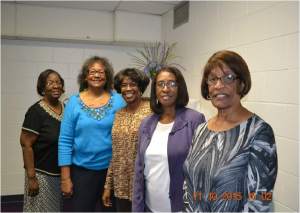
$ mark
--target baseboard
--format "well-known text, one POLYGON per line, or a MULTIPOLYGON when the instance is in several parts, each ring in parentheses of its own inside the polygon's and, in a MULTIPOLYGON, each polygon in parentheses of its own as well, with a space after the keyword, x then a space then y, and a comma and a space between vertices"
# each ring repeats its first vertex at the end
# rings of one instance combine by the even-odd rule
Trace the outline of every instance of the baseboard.
POLYGON ((21 194, 17 194, 19 195, 7 195, 1 196, 1 203, 5 203, 16 202, 23 202, 23 196, 25 195, 21 194))

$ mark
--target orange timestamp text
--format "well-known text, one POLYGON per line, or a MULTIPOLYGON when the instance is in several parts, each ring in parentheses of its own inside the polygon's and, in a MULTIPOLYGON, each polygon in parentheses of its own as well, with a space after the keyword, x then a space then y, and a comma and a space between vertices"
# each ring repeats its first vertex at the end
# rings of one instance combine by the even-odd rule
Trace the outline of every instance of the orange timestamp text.
MULTIPOLYGON (((228 200, 233 200, 238 201, 244 199, 244 198, 241 192, 224 192, 223 194, 219 195, 215 192, 209 192, 207 198, 208 201, 216 201, 217 199, 228 200)), ((271 201, 272 199, 272 192, 262 192, 258 195, 254 192, 250 192, 246 198, 246 199, 251 200, 255 200, 259 199, 263 201, 271 201)), ((195 192, 194 191, 193 196, 194 201, 201 200, 203 199, 203 193, 201 192, 195 192)))

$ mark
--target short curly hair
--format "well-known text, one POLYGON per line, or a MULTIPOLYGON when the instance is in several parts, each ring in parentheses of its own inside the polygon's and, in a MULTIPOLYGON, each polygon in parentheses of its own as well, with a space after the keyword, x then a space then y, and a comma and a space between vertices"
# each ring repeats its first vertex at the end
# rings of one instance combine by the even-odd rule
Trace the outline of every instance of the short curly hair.
POLYGON ((37 92, 40 96, 44 96, 44 92, 46 87, 46 82, 49 75, 53 73, 57 75, 58 75, 59 78, 62 84, 62 91, 64 94, 64 80, 58 72, 54 70, 50 69, 46 69, 46 70, 40 73, 38 78, 37 85, 37 92))
POLYGON ((125 77, 127 77, 137 84, 140 91, 143 94, 147 87, 150 81, 149 77, 143 72, 135 68, 126 68, 117 73, 115 77, 114 78, 114 89, 119 93, 121 93, 121 85, 125 77))
POLYGON ((89 71, 89 67, 95 63, 99 63, 103 65, 104 67, 105 74, 106 78, 106 82, 104 86, 104 90, 109 91, 111 91, 113 87, 113 79, 114 71, 112 66, 108 59, 103 57, 96 56, 92 56, 85 61, 81 69, 81 71, 78 77, 79 89, 80 92, 86 89, 88 86, 86 79, 87 76, 89 71))
POLYGON ((240 55, 235 52, 227 50, 222 50, 213 54, 208 60, 204 68, 201 85, 201 94, 204 99, 209 100, 209 91, 207 81, 207 79, 210 73, 214 68, 218 67, 222 69, 224 68, 224 65, 228 66, 236 75, 239 80, 238 91, 241 98, 245 96, 250 91, 251 87, 251 78, 249 70, 247 65, 245 61, 240 55))

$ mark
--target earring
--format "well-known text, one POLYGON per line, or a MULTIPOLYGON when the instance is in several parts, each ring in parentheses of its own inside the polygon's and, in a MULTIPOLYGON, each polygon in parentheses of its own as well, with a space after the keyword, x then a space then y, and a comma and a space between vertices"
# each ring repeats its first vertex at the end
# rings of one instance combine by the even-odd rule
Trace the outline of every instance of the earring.
POLYGON ((241 83, 240 87, 239 91, 240 89, 240 94, 242 94, 245 87, 245 84, 243 83, 241 83))
POLYGON ((139 96, 142 97, 142 95, 143 95, 141 91, 139 89, 139 96))

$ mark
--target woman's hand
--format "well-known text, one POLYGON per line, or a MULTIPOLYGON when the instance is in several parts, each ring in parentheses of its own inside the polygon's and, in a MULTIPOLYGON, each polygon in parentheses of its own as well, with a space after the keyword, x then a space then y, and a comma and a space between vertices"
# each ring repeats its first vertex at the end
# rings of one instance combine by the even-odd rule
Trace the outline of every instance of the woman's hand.
POLYGON ((73 184, 71 178, 70 166, 65 166, 61 167, 61 187, 62 195, 65 197, 71 197, 73 193, 73 184))
POLYGON ((28 177, 28 195, 32 197, 36 197, 34 196, 38 195, 39 191, 39 184, 37 179, 34 175, 34 177, 28 177))
POLYGON ((67 178, 65 179, 61 179, 61 187, 62 195, 65 197, 71 197, 73 193, 73 184, 71 178, 67 178))
POLYGON ((106 207, 110 207, 112 206, 111 197, 111 190, 107 189, 104 189, 104 191, 102 197, 103 205, 106 207))

